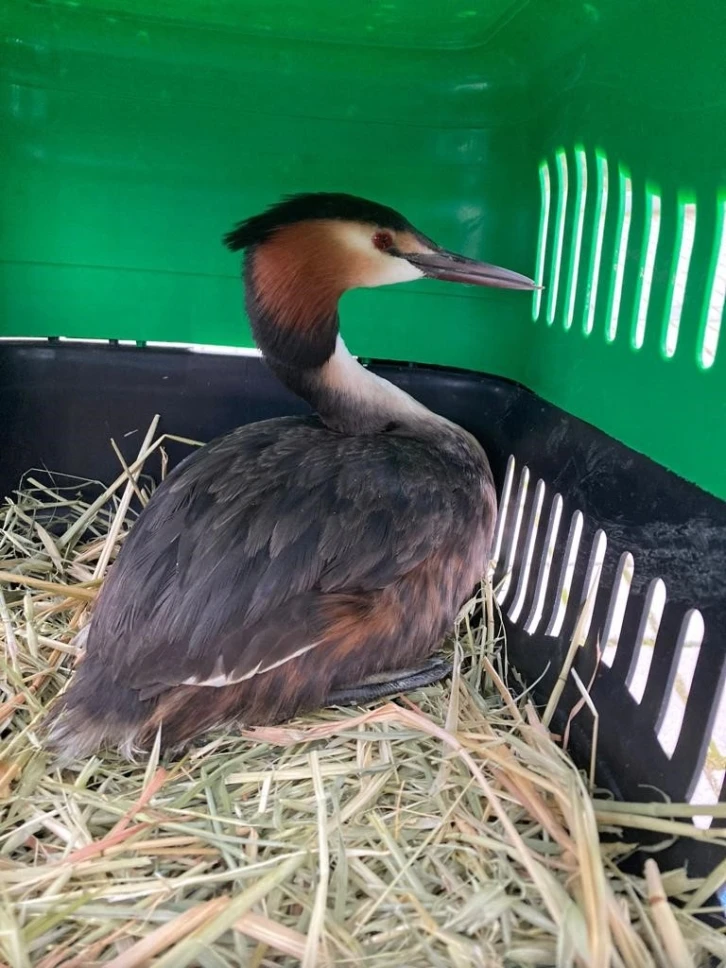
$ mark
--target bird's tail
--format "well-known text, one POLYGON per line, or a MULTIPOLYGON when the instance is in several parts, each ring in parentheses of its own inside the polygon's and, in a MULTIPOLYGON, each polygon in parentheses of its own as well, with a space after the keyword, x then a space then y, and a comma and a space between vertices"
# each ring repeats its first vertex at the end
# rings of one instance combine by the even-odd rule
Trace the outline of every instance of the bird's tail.
POLYGON ((75 759, 88 757, 103 747, 116 747, 127 757, 131 758, 135 750, 135 740, 155 705, 155 701, 142 701, 137 691, 109 680, 108 673, 102 662, 87 656, 75 671, 70 687, 57 699, 41 727, 44 744, 56 754, 57 764, 61 766, 75 759))

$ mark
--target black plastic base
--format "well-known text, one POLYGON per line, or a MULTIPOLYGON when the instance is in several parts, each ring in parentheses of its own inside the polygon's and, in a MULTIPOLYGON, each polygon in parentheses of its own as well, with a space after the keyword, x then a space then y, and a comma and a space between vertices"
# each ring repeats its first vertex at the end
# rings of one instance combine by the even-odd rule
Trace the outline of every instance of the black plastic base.
MULTIPOLYGON (((564 497, 563 519, 579 508, 586 518, 570 599, 579 602, 593 533, 603 527, 609 541, 592 628, 575 666, 586 683, 593 672, 595 640, 603 627, 617 560, 626 549, 635 557, 635 573, 615 664, 598 670, 591 693, 599 714, 599 780, 622 799, 685 798, 708 737, 726 666, 726 505, 578 420, 506 380, 448 370, 386 364, 373 368, 438 412, 464 426, 481 440, 489 454, 500 489, 510 453, 548 488, 543 520, 555 491, 564 497), (674 669, 678 631, 686 609, 700 608, 706 631, 676 752, 669 761, 657 739, 655 728, 674 669), (638 705, 624 686, 649 581, 662 577, 668 594, 645 695, 638 705)), ((132 460, 155 413, 162 414, 160 430, 204 441, 253 420, 306 411, 307 407, 281 387, 258 358, 191 353, 183 350, 46 343, 0 343, 0 495, 9 494, 29 467, 42 467, 108 482, 118 476, 118 464, 108 441, 113 436, 127 459, 132 460)), ((508 624, 509 658, 528 683, 538 681, 534 699, 545 701, 563 664, 576 618, 576 609, 570 608, 559 636, 528 635, 519 624, 508 624)), ((703 874, 723 855, 708 846, 684 839, 671 848, 662 863, 687 863, 692 875, 703 874)), ((570 749, 583 767, 589 760, 591 725, 588 713, 574 720, 570 749)), ((570 710, 579 697, 572 683, 564 692, 560 709, 570 710)), ((561 556, 568 528, 564 526, 554 556, 561 556)), ((172 463, 185 451, 169 446, 172 463)), ((539 558, 544 529, 540 526, 535 561, 539 558)), ((554 566, 548 608, 560 566, 554 566)), ((522 521, 529 520, 529 502, 522 521)), ((563 726, 562 715, 552 725, 563 726)))

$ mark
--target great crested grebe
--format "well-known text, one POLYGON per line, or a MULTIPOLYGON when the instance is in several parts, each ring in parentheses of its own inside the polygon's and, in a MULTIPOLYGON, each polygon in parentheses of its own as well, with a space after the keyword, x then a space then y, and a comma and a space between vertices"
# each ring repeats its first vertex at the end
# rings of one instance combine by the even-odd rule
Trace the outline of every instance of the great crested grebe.
POLYGON ((88 631, 85 657, 48 719, 48 741, 66 760, 112 744, 126 753, 151 745, 160 725, 163 748, 177 748, 208 729, 237 720, 249 726, 279 722, 321 706, 361 702, 433 683, 448 673, 448 664, 433 655, 486 568, 496 515, 496 494, 487 457, 475 438, 357 363, 339 336, 338 302, 344 291, 424 278, 522 290, 537 288, 526 276, 444 251, 391 208, 348 195, 318 193, 293 196, 240 224, 224 238, 231 251, 246 250, 244 277, 247 311, 257 345, 276 377, 311 405, 316 415, 272 419, 244 426, 205 445, 178 465, 157 489, 125 541, 96 601, 88 631))

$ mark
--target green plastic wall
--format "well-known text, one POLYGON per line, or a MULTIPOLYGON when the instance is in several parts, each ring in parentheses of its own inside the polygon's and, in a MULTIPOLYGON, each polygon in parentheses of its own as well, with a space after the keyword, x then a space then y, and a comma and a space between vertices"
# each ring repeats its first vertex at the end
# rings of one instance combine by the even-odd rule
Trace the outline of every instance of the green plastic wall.
POLYGON ((252 345, 243 312, 238 259, 222 249, 221 236, 233 223, 292 191, 350 191, 393 205, 443 245, 540 277, 547 287, 541 298, 430 282, 348 294, 343 305, 344 334, 352 350, 362 356, 458 366, 510 377, 726 500, 726 335, 715 350, 726 282, 726 242, 721 245, 726 199, 726 6, 719 0, 603 0, 583 3, 560 0, 348 0, 86 0, 8 0, 0 6, 3 45, 0 49, 0 335, 252 345), (649 245, 655 213, 659 217, 657 247, 649 245), (675 340, 673 300, 682 308, 675 340))

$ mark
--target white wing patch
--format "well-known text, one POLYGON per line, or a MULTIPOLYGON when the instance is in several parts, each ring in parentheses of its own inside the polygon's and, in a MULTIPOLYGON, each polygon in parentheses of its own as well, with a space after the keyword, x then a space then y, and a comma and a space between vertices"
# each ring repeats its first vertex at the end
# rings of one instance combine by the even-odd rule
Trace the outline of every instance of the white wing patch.
POLYGON ((250 671, 240 676, 232 674, 219 673, 207 679, 201 679, 194 677, 183 680, 181 684, 207 687, 220 688, 238 683, 269 672, 310 651, 321 644, 322 640, 318 640, 291 653, 284 658, 264 666, 262 661, 250 671))

